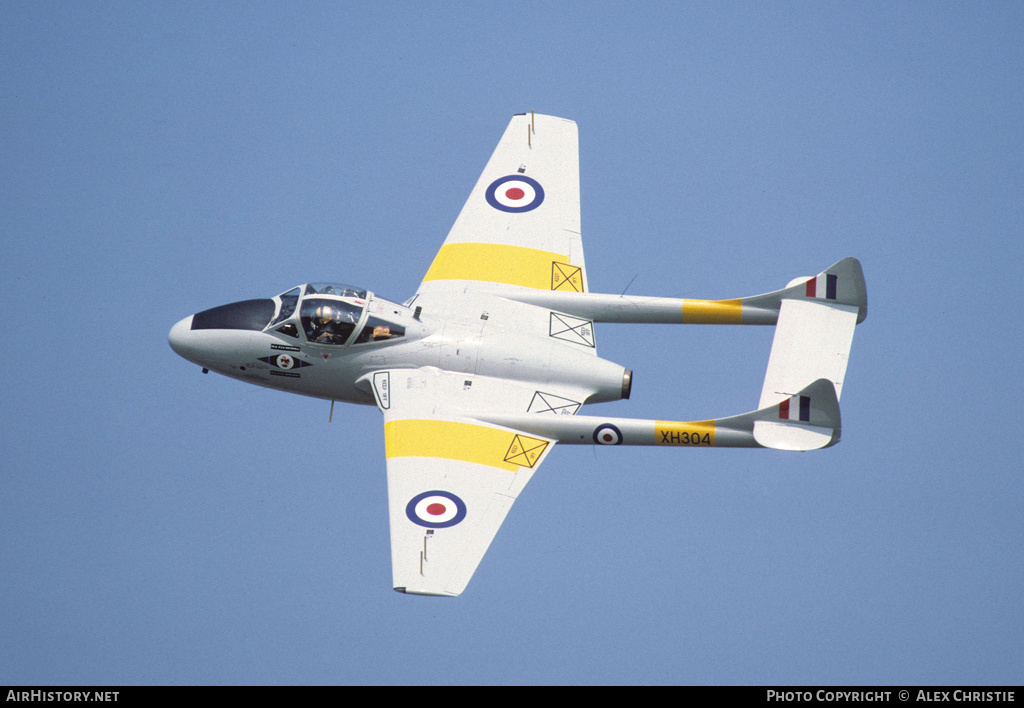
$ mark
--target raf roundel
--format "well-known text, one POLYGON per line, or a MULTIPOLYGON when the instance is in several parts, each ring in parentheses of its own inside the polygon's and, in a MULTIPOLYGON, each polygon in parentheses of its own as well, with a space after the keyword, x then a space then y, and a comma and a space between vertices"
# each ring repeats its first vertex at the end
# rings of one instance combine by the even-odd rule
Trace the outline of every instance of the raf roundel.
POLYGON ((593 437, 596 444, 605 445, 620 445, 623 439, 621 431, 614 425, 606 423, 601 425, 596 428, 593 437))
POLYGON ((445 528, 453 526, 459 523, 465 518, 467 511, 465 503, 457 496, 449 492, 436 490, 421 493, 410 500, 406 508, 406 515, 415 524, 429 528, 445 528))
POLYGON ((487 202, 494 208, 508 213, 520 213, 530 211, 541 205, 545 195, 543 187, 536 180, 521 174, 500 177, 490 184, 485 193, 487 202))

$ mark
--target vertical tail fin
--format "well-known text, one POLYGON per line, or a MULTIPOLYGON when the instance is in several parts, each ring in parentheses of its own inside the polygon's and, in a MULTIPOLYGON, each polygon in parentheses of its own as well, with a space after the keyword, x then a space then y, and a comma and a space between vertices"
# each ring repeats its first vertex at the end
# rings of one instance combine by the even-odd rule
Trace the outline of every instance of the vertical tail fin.
POLYGON ((841 418, 836 388, 828 379, 819 379, 797 393, 758 411, 753 426, 753 437, 760 446, 785 450, 809 450, 830 446, 839 442, 841 434, 841 418))

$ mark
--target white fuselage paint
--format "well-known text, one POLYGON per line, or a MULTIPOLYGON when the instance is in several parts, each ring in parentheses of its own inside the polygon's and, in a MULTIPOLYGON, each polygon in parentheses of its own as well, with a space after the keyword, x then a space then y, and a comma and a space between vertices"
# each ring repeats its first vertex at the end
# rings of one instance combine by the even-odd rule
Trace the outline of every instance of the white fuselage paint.
POLYGON ((467 295, 455 308, 441 298, 419 297, 414 304, 421 310, 417 319, 414 307, 405 307, 372 295, 367 311, 386 310, 390 318, 405 327, 404 338, 342 347, 308 342, 305 337, 293 338, 272 330, 191 329, 191 316, 174 325, 169 336, 172 348, 181 356, 209 370, 250 383, 317 398, 363 404, 374 404, 371 386, 366 382, 376 371, 433 367, 470 376, 485 376, 539 385, 563 382, 589 392, 588 403, 622 399, 625 368, 596 356, 593 348, 550 337, 546 319, 534 327, 524 327, 520 318, 523 308, 536 312, 538 308, 490 296, 467 295), (297 363, 286 370, 260 359, 287 353, 297 363), (464 315, 468 300, 477 299, 481 314, 469 319, 464 315))

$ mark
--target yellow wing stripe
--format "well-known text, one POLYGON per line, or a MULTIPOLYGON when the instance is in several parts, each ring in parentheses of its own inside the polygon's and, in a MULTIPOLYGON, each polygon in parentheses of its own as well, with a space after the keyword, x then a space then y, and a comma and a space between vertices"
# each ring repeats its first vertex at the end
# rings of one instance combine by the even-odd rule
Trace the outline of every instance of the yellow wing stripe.
POLYGON ((424 278, 424 282, 435 280, 471 280, 516 285, 544 290, 555 289, 573 289, 582 291, 582 276, 579 267, 569 265, 568 255, 525 247, 505 244, 460 242, 447 244, 442 246, 424 278))
POLYGON ((485 465, 517 473, 520 467, 534 467, 548 445, 548 441, 492 427, 474 424, 439 420, 419 419, 403 419, 385 423, 386 458, 407 457, 428 457, 455 460, 485 465))
POLYGON ((688 324, 742 324, 742 299, 736 299, 713 301, 684 299, 682 310, 682 322, 688 324))

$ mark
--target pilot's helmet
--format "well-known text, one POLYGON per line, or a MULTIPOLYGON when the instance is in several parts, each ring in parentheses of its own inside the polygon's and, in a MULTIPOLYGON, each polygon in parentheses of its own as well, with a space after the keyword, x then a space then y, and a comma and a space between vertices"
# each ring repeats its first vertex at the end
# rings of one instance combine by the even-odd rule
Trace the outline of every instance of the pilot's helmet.
POLYGON ((336 314, 331 306, 323 305, 318 307, 314 314, 317 321, 322 325, 326 325, 336 318, 336 314))

